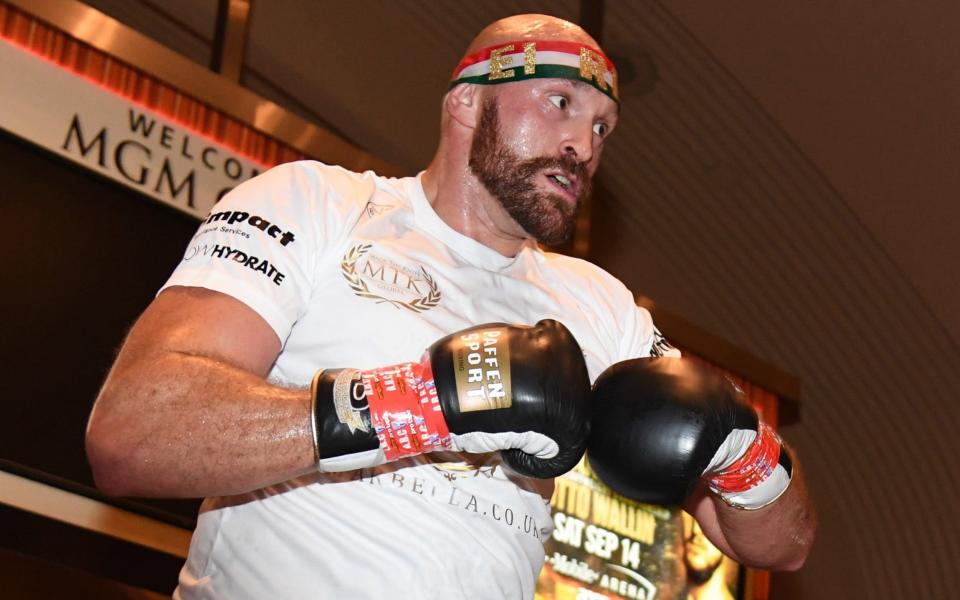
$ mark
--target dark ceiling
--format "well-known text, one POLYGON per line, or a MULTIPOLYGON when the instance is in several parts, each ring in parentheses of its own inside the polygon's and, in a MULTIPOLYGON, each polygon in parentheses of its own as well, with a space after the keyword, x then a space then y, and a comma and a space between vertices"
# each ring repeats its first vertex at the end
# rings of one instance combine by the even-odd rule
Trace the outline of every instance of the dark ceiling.
MULTIPOLYGON (((604 191, 594 206, 589 256, 641 294, 703 328, 797 376, 803 385, 801 421, 784 433, 799 450, 813 486, 821 519, 821 540, 803 572, 774 577, 774 598, 952 598, 959 588, 960 527, 955 514, 960 468, 954 460, 960 415, 955 398, 960 388, 960 211, 956 199, 960 175, 960 2, 810 2, 796 3, 609 0, 601 7, 603 44, 622 70, 623 118, 606 151, 600 178, 604 191)), ((424 167, 432 154, 439 126, 439 102, 448 76, 471 36, 493 19, 520 12, 542 12, 578 21, 580 1, 337 1, 253 0, 242 85, 411 172, 424 167)), ((209 65, 217 0, 89 0, 89 4, 200 63, 209 65)))

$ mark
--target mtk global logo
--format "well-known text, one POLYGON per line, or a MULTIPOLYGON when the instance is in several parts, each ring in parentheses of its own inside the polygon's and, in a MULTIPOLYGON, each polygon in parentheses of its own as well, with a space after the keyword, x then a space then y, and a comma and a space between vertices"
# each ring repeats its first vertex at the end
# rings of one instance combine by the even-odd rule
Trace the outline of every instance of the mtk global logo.
POLYGON ((372 299, 379 303, 388 303, 398 308, 402 307, 415 312, 422 312, 438 305, 443 298, 435 280, 421 265, 415 270, 370 252, 373 244, 361 243, 349 249, 345 254, 341 262, 341 271, 353 293, 359 297, 372 299))

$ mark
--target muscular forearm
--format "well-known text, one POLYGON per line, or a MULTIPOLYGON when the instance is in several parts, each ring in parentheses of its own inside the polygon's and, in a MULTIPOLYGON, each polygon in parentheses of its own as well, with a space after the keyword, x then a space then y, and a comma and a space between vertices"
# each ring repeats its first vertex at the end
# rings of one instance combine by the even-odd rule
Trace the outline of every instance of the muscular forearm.
POLYGON ((171 351, 127 361, 119 361, 105 384, 90 420, 87 435, 87 450, 97 484, 108 493, 119 495, 193 497, 241 493, 293 477, 310 470, 314 464, 309 391, 275 387, 253 373, 212 358, 171 351))
POLYGON ((757 510, 744 510, 730 507, 702 484, 686 505, 686 509, 697 519, 707 536, 728 556, 747 566, 775 570, 795 570, 801 567, 809 554, 816 532, 816 520, 810 500, 802 469, 797 465, 790 485, 780 498, 768 506, 757 510))

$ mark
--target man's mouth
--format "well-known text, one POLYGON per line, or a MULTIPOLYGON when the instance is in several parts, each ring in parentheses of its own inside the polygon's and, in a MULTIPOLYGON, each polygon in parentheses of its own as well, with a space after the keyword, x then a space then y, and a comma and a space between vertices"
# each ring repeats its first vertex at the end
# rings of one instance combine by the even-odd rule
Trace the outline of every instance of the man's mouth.
POLYGON ((578 193, 578 183, 577 178, 563 173, 548 173, 546 176, 553 184, 555 186, 575 201, 578 193))

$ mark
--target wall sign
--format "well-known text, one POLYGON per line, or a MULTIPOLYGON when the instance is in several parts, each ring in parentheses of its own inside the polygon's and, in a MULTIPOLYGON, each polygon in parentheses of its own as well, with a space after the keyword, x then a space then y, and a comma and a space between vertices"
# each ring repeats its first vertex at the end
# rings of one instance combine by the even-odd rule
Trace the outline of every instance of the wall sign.
POLYGON ((237 154, 221 144, 187 129, 159 113, 120 96, 100 85, 68 71, 6 40, 0 40, 0 128, 153 198, 197 217, 204 217, 220 197, 238 184, 267 168, 237 154))

